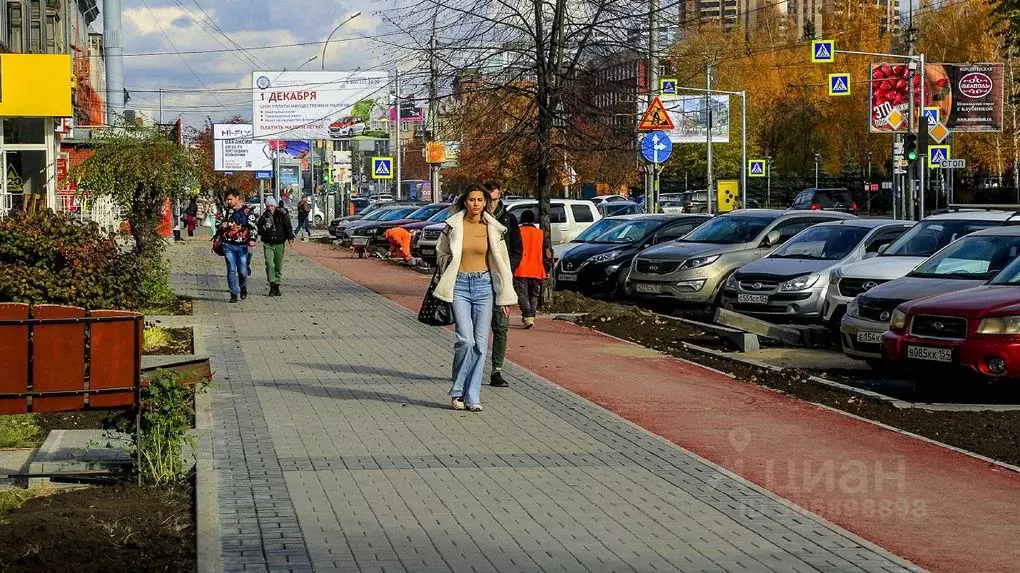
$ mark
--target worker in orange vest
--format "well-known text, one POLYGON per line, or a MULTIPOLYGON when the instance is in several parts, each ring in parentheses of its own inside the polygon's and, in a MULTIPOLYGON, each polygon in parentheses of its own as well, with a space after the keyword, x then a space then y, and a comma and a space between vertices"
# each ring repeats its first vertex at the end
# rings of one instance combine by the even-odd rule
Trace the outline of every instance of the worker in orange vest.
POLYGON ((410 232, 403 228, 399 227, 395 227, 387 230, 383 236, 389 241, 390 249, 389 254, 392 256, 400 256, 406 262, 411 261, 412 257, 410 248, 411 246, 411 236, 410 232))
POLYGON ((523 254, 520 262, 514 272, 514 284, 523 318, 524 329, 534 328, 535 318, 541 290, 541 283, 548 278, 547 262, 552 260, 553 254, 550 243, 542 230, 537 227, 534 212, 526 209, 521 215, 520 230, 523 247, 523 254))

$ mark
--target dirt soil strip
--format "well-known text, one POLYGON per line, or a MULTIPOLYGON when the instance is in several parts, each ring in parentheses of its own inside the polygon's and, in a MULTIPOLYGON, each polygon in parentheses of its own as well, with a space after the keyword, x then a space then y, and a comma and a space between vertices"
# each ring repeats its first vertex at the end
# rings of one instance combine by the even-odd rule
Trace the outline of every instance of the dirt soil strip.
MULTIPOLYGON (((516 363, 641 426, 724 467, 798 505, 932 571, 1014 571, 1020 555, 1020 476, 964 455, 756 385, 738 381, 708 369, 562 321, 541 320, 535 330, 512 329, 508 357, 516 363)), ((297 251, 415 312, 430 278, 379 261, 351 259, 349 253, 326 246, 305 243, 297 246, 297 251)))

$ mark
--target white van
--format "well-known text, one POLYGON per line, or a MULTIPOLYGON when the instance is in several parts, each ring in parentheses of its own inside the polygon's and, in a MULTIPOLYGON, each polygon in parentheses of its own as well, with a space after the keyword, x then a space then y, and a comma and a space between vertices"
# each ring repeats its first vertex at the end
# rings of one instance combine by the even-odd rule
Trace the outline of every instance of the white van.
MULTIPOLYGON (((551 243, 555 245, 569 242, 591 225, 602 218, 595 204, 586 200, 560 199, 552 199, 550 206, 551 243)), ((508 202, 507 209, 520 222, 522 212, 529 210, 535 213, 538 222, 538 200, 523 200, 521 201, 508 202)))

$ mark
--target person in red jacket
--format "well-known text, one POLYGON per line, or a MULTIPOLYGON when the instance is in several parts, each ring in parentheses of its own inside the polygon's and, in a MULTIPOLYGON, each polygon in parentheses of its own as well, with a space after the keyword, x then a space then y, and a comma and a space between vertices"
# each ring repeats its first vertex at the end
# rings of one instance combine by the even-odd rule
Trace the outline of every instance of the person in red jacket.
POLYGON ((520 262, 514 272, 514 285, 522 315, 524 329, 534 328, 542 282, 549 277, 547 270, 546 261, 551 260, 553 255, 550 243, 542 230, 537 227, 534 212, 526 209, 521 215, 520 228, 521 239, 523 244, 523 253, 520 262))

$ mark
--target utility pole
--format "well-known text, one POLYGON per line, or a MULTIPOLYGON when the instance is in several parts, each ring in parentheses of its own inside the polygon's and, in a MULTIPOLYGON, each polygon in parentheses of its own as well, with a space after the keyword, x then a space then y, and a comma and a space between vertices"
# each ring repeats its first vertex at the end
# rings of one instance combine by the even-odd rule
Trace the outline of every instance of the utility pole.
POLYGON ((740 91, 742 106, 742 151, 741 168, 740 172, 741 176, 741 208, 747 208, 747 136, 746 107, 746 90, 740 91))
POLYGON ((772 158, 770 155, 766 155, 766 165, 767 187, 767 196, 766 201, 765 208, 770 208, 771 204, 771 174, 772 158))
MULTIPOLYGON (((650 6, 648 22, 649 32, 647 50, 647 102, 650 107, 658 91, 658 73, 659 63, 657 55, 658 43, 658 28, 657 23, 660 6, 660 0, 650 0, 650 6)), ((656 200, 654 193, 655 165, 650 166, 645 165, 645 210, 653 213, 654 206, 652 202, 656 200)), ((637 154, 641 156, 640 147, 637 154)))
MULTIPOLYGON (((437 13, 433 13, 432 28, 429 47, 430 85, 429 86, 429 115, 428 120, 430 141, 437 141, 436 123, 437 117, 437 93, 438 69, 436 55, 437 49, 436 26, 437 13)), ((432 193, 432 200, 437 201, 441 199, 440 180, 440 164, 430 163, 430 185, 432 193)))
POLYGON ((161 87, 159 90, 159 123, 162 124, 164 120, 163 119, 163 90, 161 87))
POLYGON ((402 106, 401 93, 400 72, 398 66, 395 72, 396 113, 395 116, 395 140, 396 148, 394 156, 395 172, 396 198, 401 200, 402 178, 402 143, 401 139, 402 135, 401 130, 402 125, 401 118, 401 104, 402 106))
POLYGON ((711 95, 712 67, 709 63, 706 69, 706 103, 708 124, 707 125, 707 168, 706 172, 707 190, 707 203, 706 207, 708 215, 713 213, 713 173, 712 150, 712 140, 713 112, 711 95))
MULTIPOLYGON (((903 214, 905 220, 915 220, 914 196, 915 188, 915 170, 907 167, 907 182, 906 189, 903 193, 903 214)), ((910 70, 908 84, 908 106, 907 129, 909 134, 916 133, 914 125, 914 100, 912 91, 917 65, 912 59, 909 64, 910 70)), ((913 24, 913 15, 914 9, 913 0, 911 0, 909 11, 909 27, 907 31, 908 43, 908 55, 915 56, 915 37, 916 31, 913 24)), ((924 158, 918 157, 918 163, 924 162, 924 158)))

